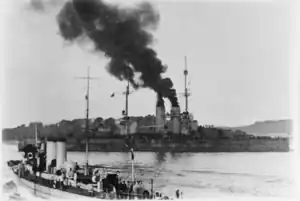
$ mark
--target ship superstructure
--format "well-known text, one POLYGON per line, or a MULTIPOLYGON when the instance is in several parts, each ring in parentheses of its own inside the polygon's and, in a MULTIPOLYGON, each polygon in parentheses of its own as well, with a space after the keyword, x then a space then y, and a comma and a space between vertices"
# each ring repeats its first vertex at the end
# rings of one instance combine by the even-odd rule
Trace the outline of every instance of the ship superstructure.
POLYGON ((162 134, 167 133, 171 133, 175 135, 181 134, 186 135, 197 132, 198 128, 198 122, 193 119, 193 115, 188 111, 188 98, 191 94, 189 93, 188 84, 188 74, 187 63, 187 59, 185 56, 185 68, 183 73, 184 75, 184 92, 183 94, 185 98, 185 110, 182 112, 179 105, 175 106, 172 106, 170 112, 166 112, 166 110, 163 98, 161 94, 157 92, 157 98, 155 110, 155 118, 153 124, 149 125, 138 126, 138 123, 132 120, 128 116, 128 99, 129 91, 127 85, 126 96, 126 108, 124 112, 124 116, 121 120, 117 121, 117 125, 119 129, 119 134, 123 135, 137 133, 160 133, 162 134))

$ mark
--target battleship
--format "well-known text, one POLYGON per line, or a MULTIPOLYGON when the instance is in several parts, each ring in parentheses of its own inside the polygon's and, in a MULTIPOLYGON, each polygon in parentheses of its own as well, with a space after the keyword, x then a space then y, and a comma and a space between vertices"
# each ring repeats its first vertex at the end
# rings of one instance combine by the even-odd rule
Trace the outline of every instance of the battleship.
MULTIPOLYGON (((138 118, 130 117, 128 113, 128 105, 129 95, 131 94, 129 81, 124 92, 125 98, 125 108, 122 112, 123 117, 114 121, 114 129, 105 125, 102 119, 96 119, 92 124, 89 118, 89 91, 87 91, 86 102, 86 119, 81 122, 85 124, 80 126, 86 128, 80 137, 73 138, 71 137, 67 138, 67 151, 82 151, 115 152, 127 152, 129 147, 133 147, 136 151, 153 152, 286 152, 290 151, 290 141, 289 137, 257 136, 240 131, 226 128, 216 128, 212 126, 207 126, 199 125, 197 120, 194 119, 192 113, 189 112, 188 106, 190 93, 188 87, 188 78, 187 59, 185 56, 184 85, 185 110, 181 113, 179 105, 171 108, 170 113, 166 112, 163 97, 157 93, 156 112, 155 116, 150 117, 151 120, 145 123, 143 118, 138 118)), ((35 139, 20 140, 18 146, 21 152, 26 145, 35 141, 35 139)), ((57 127, 67 128, 72 127, 72 122, 66 121, 57 125, 57 127)), ((63 135, 71 135, 77 131, 71 129, 63 135)), ((90 74, 88 70, 87 80, 89 85, 90 74)), ((43 127, 39 131, 43 136, 43 127)), ((44 134, 44 137, 48 136, 44 134)))
MULTIPOLYGON (((189 112, 189 96, 191 96, 190 89, 188 89, 188 77, 187 58, 185 55, 184 59, 185 67, 183 72, 184 78, 184 91, 183 95, 185 99, 185 108, 182 113, 179 105, 172 106, 169 114, 166 110, 163 98, 161 94, 157 93, 156 112, 153 121, 154 123, 146 125, 133 117, 129 117, 128 112, 128 98, 131 93, 129 82, 124 93, 125 97, 125 110, 122 111, 123 117, 115 122, 116 129, 112 132, 108 127, 108 135, 103 134, 104 128, 100 126, 94 130, 92 136, 89 140, 89 149, 93 151, 112 152, 126 152, 128 146, 133 147, 136 151, 153 152, 286 152, 290 151, 290 141, 288 137, 257 136, 243 132, 239 130, 234 130, 222 128, 216 128, 212 126, 207 126, 199 125, 198 121, 194 119, 193 114, 189 112)), ((75 142, 70 139, 69 151, 83 151, 85 147, 83 141, 75 142)))

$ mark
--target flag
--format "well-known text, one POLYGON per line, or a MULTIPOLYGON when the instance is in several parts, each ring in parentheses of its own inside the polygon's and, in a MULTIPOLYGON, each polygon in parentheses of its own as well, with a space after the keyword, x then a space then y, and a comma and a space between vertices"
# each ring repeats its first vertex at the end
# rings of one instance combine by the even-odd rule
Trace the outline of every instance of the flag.
POLYGON ((134 152, 132 148, 131 148, 130 152, 131 150, 131 160, 134 160, 134 152))
POLYGON ((114 97, 115 95, 115 93, 112 93, 110 97, 114 97))

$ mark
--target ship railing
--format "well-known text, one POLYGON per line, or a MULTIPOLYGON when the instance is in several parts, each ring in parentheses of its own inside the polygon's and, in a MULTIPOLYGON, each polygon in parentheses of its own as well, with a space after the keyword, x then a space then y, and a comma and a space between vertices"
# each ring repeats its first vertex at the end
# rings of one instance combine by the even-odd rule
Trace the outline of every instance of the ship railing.
MULTIPOLYGON (((109 196, 112 193, 110 192, 104 191, 102 187, 100 190, 97 186, 97 184, 87 184, 87 185, 80 182, 78 182, 78 183, 73 180, 67 180, 67 188, 70 187, 84 190, 88 192, 93 195, 100 193, 100 194, 104 194, 109 196), (92 188, 89 188, 89 186, 92 186, 92 188)), ((138 190, 142 193, 129 192, 129 190, 126 190, 125 192, 121 190, 117 191, 116 194, 119 198, 130 198, 149 199, 153 199, 154 197, 155 196, 151 195, 149 191, 145 188, 142 187, 138 190), (145 192, 146 190, 147 194, 145 194, 145 192)), ((158 198, 161 199, 166 200, 170 199, 170 198, 166 196, 162 196, 158 198)))
MULTIPOLYGON (((71 190, 70 187, 75 190, 76 189, 81 190, 79 191, 73 191, 77 194, 80 194, 88 196, 92 196, 94 197, 99 195, 99 193, 102 195, 106 197, 107 196, 111 197, 112 196, 121 199, 128 199, 126 198, 132 199, 136 198, 141 199, 151 199, 168 200, 173 199, 166 196, 156 197, 153 195, 149 195, 151 194, 145 195, 145 193, 144 193, 146 189, 144 189, 143 193, 127 192, 122 191, 118 191, 117 193, 106 192, 102 190, 99 192, 98 189, 93 188, 92 190, 90 189, 83 188, 72 186, 66 185, 62 185, 67 188, 60 188, 61 186, 59 188, 55 188, 53 185, 53 180, 44 178, 29 174, 25 174, 21 177, 29 181, 31 181, 46 187, 69 192, 67 191, 71 190)), ((17 170, 15 173, 17 174, 17 170)))
POLYGON ((136 193, 124 192, 119 192, 118 194, 120 199, 121 198, 133 198, 148 199, 154 199, 154 198, 166 200, 172 199, 167 196, 156 197, 153 195, 145 196, 145 194, 141 193, 136 193))
MULTIPOLYGON (((63 182, 57 181, 52 176, 52 180, 48 177, 46 177, 50 175, 44 174, 43 177, 41 173, 39 176, 30 174, 28 170, 23 172, 23 174, 19 176, 29 181, 31 181, 46 187, 58 189, 65 191, 69 191, 67 189, 71 187, 71 188, 76 189, 81 189, 82 193, 78 192, 76 193, 83 194, 84 194, 92 192, 91 196, 93 196, 95 192, 95 194, 100 193, 109 195, 112 193, 110 192, 106 192, 102 190, 101 189, 99 193, 99 188, 94 188, 90 189, 88 187, 88 185, 83 185, 85 184, 78 183, 73 180, 66 180, 66 184, 60 185, 59 184, 59 188, 54 187, 54 183, 58 183, 61 184, 65 182, 61 181, 63 182), (72 185, 70 185, 69 181, 72 181, 72 185)), ((142 187, 137 190, 142 193, 130 192, 127 188, 126 192, 119 190, 116 194, 118 197, 123 198, 129 198, 150 199, 154 199, 154 196, 145 188, 142 187)), ((11 167, 15 174, 19 174, 19 171, 22 171, 17 167, 19 166, 17 166, 11 167)), ((166 196, 156 197, 159 199, 165 200, 169 200, 170 198, 166 196)))

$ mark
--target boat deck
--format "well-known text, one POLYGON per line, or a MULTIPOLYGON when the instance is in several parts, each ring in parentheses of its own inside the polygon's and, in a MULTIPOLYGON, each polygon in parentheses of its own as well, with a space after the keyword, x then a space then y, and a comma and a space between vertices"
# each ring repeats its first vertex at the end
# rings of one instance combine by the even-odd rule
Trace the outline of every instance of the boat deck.
MULTIPOLYGON (((25 180, 29 183, 31 183, 33 187, 32 187, 34 191, 40 191, 38 190, 44 191, 42 192, 50 195, 53 190, 57 192, 58 191, 65 193, 93 198, 104 199, 136 199, 134 198, 143 199, 154 199, 154 195, 150 195, 149 191, 145 190, 147 191, 147 194, 144 190, 143 193, 139 192, 135 194, 131 192, 129 187, 128 190, 124 192, 122 191, 118 191, 117 195, 113 193, 105 192, 101 191, 101 193, 94 189, 93 190, 85 188, 77 187, 69 185, 63 185, 59 182, 58 181, 55 185, 53 180, 42 178, 44 177, 37 176, 27 173, 20 177, 18 172, 18 168, 16 164, 15 166, 11 167, 13 171, 19 179, 25 180), (43 187, 43 190, 39 189, 39 187, 43 187)), ((165 197, 161 197, 160 199, 169 199, 166 195, 165 197)))

